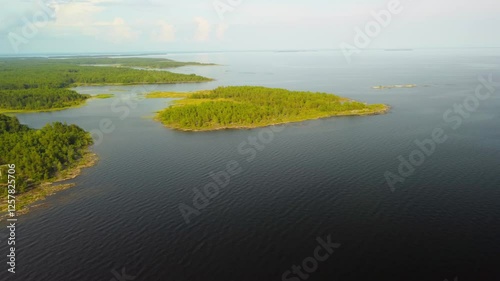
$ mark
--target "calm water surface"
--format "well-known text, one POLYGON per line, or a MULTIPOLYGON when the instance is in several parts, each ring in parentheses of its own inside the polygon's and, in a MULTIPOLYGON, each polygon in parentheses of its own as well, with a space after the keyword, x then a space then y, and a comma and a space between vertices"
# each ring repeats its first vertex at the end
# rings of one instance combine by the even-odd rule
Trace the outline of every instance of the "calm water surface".
MULTIPOLYGON (((23 123, 37 128, 54 121, 74 123, 88 130, 97 130, 102 119, 111 121, 114 131, 95 136, 100 142, 92 148, 100 157, 100 163, 73 180, 78 186, 53 196, 18 222, 17 273, 6 280, 114 280, 113 270, 125 272, 136 280, 209 281, 251 280, 256 281, 282 280, 282 274, 312 255, 317 245, 316 237, 329 237, 342 245, 306 280, 360 281, 365 280, 445 280, 459 276, 458 280, 500 280, 500 113, 500 89, 484 102, 455 130, 443 118, 444 113, 476 90, 479 76, 492 74, 495 81, 500 81, 500 50, 492 49, 397 52, 367 51, 347 64, 340 52, 308 52, 286 53, 272 52, 192 54, 165 56, 172 59, 218 63, 219 67, 180 67, 177 72, 198 74, 214 78, 214 82, 199 84, 77 88, 80 93, 114 93, 115 98, 90 101, 87 106, 66 111, 17 115, 23 123), (292 124, 275 128, 282 130, 248 162, 249 155, 237 152, 241 143, 259 135, 262 129, 197 133, 174 132, 151 119, 155 112, 166 107, 169 99, 136 99, 147 91, 188 91, 214 88, 220 85, 259 85, 291 89, 329 92, 371 103, 385 103, 392 106, 390 114, 368 117, 342 117, 292 124), (416 147, 414 141, 428 139, 435 128, 442 128, 449 138, 392 193, 384 178, 385 171, 397 172, 400 154, 407 158, 416 147), (213 181, 208 174, 224 170, 229 161, 237 161, 242 168, 198 216, 191 216, 191 223, 187 225, 177 208, 180 203, 192 204, 194 188, 200 188, 213 181), (416 89, 372 90, 373 85, 418 84, 416 89)), ((7 253, 6 245, 1 244, 0 253, 7 253)))

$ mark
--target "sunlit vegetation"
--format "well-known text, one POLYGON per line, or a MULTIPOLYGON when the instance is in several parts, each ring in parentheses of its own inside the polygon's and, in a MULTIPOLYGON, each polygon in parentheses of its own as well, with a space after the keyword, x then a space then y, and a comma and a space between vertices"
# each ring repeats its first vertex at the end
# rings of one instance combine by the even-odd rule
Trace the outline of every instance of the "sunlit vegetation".
POLYGON ((337 116, 362 115, 381 114, 387 112, 388 106, 381 104, 369 105, 330 94, 293 91, 261 87, 245 86, 237 87, 222 87, 209 91, 194 92, 189 94, 183 93, 179 96, 172 95, 172 93, 154 93, 153 96, 164 97, 185 98, 176 101, 172 106, 158 113, 157 118, 168 127, 181 130, 192 131, 200 131, 239 128, 251 128, 337 116))
MULTIPOLYGON (((0 169, 4 169, 6 164, 16 164, 16 189, 18 193, 22 193, 42 182, 50 180, 66 170, 79 161, 83 156, 93 141, 89 133, 75 125, 68 125, 58 122, 46 125, 41 129, 35 130, 19 123, 17 118, 0 114, 0 169)), ((0 179, 0 194, 6 193, 6 185, 7 179, 5 170, 3 170, 0 179)))
POLYGON ((192 74, 188 75, 164 71, 157 71, 133 69, 132 67, 149 68, 163 68, 194 64, 190 63, 175 62, 170 60, 133 58, 119 58, 115 59, 105 58, 90 58, 56 59, 39 58, 17 59, 0 59, 0 112, 26 110, 43 110, 55 108, 65 108, 80 105, 91 96, 81 95, 69 89, 74 86, 97 85, 122 85, 164 83, 185 83, 210 81, 211 79, 192 74), (121 66, 96 66, 99 65, 112 65, 121 66))
POLYGON ((93 98, 102 99, 106 99, 114 97, 114 95, 112 94, 100 94, 92 96, 93 98))
POLYGON ((0 91, 0 110, 10 111, 23 110, 29 111, 30 110, 41 110, 57 108, 65 108, 79 105, 91 96, 79 94, 74 91, 66 89, 45 89, 35 88, 33 89, 1 90, 0 91))
MULTIPOLYGON (((189 96, 193 94, 194 93, 186 92, 151 92, 153 93, 148 93, 146 96, 146 98, 184 98, 189 96)), ((207 93, 209 93, 208 90, 207 93)), ((199 93, 201 92, 196 92, 199 93)))

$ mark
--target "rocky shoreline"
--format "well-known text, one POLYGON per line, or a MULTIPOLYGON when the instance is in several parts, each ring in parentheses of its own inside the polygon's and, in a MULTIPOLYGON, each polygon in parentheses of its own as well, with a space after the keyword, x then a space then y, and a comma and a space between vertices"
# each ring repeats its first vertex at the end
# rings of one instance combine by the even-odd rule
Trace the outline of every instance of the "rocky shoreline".
MULTIPOLYGON (((54 178, 50 180, 39 184, 30 190, 20 195, 16 196, 16 216, 27 214, 30 210, 43 204, 39 202, 60 191, 68 189, 77 185, 73 183, 65 184, 58 184, 62 182, 73 179, 80 175, 83 169, 91 167, 97 164, 99 159, 97 155, 89 150, 88 149, 81 159, 75 164, 62 171, 54 178)), ((0 221, 6 220, 7 215, 7 207, 6 196, 1 200, 0 217, 0 221)))

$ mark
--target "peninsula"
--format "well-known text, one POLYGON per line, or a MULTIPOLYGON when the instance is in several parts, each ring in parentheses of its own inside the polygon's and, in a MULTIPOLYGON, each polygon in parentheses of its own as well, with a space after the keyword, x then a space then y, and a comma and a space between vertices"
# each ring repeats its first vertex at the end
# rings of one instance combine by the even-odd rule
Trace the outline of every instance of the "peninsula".
POLYGON ((152 84, 196 83, 211 81, 211 79, 193 74, 188 75, 170 72, 165 69, 189 65, 209 65, 190 62, 180 62, 164 59, 142 58, 107 58, 82 57, 78 58, 6 58, 0 59, 0 113, 11 113, 27 111, 47 111, 64 109, 79 106, 92 96, 79 94, 70 88, 77 86, 96 85, 119 85, 152 84))
POLYGON ((52 186, 52 183, 76 177, 82 168, 89 167, 97 163, 97 156, 88 149, 93 143, 91 135, 76 125, 68 125, 58 122, 46 125, 38 131, 21 124, 17 118, 0 114, 0 167, 0 191, 2 195, 0 211, 0 218, 4 215, 7 209, 7 193, 14 191, 16 199, 16 210, 23 212, 28 205, 45 197, 59 190, 71 187, 71 185, 52 186))

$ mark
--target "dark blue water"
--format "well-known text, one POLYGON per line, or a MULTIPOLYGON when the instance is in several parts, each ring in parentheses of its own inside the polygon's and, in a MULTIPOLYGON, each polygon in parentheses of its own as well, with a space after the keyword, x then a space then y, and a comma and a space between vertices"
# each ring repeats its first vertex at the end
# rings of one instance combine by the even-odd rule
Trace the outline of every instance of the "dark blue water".
MULTIPOLYGON (((478 103, 457 128, 456 113, 454 122, 444 120, 442 115, 462 102, 480 85, 478 77, 492 75, 494 81, 500 81, 500 50, 486 50, 424 50, 409 52, 366 51, 348 65, 340 52, 256 53, 224 53, 173 55, 171 59, 219 63, 219 67, 183 67, 175 71, 212 77, 217 81, 201 84, 78 88, 81 93, 114 93, 113 99, 91 101, 84 107, 58 112, 17 115, 22 122, 36 128, 53 121, 73 122, 92 132, 99 143, 92 148, 100 157, 99 165, 85 170, 75 181, 77 186, 51 197, 18 222, 17 274, 1 280, 121 280, 114 276, 123 270, 128 276, 126 280, 218 281, 243 280, 282 280, 282 274, 314 255, 318 238, 342 244, 310 273, 287 275, 288 280, 337 280, 341 281, 390 280, 440 281, 458 276, 458 280, 500 280, 500 121, 500 89, 478 103), (198 133, 178 132, 165 128, 150 117, 165 107, 170 99, 141 99, 143 93, 151 91, 187 91, 213 88, 220 85, 259 85, 291 89, 329 92, 370 103, 386 103, 392 106, 390 113, 378 116, 332 118, 280 126, 271 129, 239 130, 198 133), (393 193, 385 180, 386 171, 398 175, 399 155, 406 159, 418 148, 414 141, 429 139, 438 127, 448 136, 403 183, 397 183, 393 193), (228 163, 237 164, 239 173, 230 177, 229 183, 186 223, 178 208, 180 203, 193 206, 194 191, 214 182, 209 174, 226 170, 228 163), (373 85, 418 84, 415 89, 373 90, 373 85), (252 138, 258 138, 258 146, 249 145, 252 138), (100 122, 108 123, 103 131, 100 122)), ((0 253, 8 252, 2 242, 0 253)))

